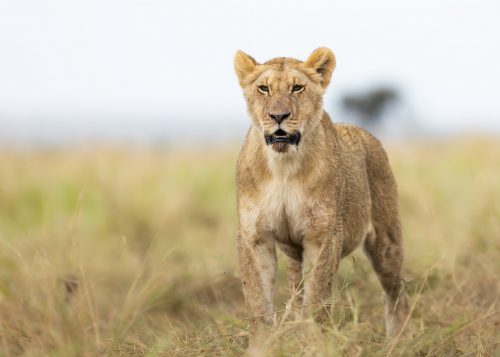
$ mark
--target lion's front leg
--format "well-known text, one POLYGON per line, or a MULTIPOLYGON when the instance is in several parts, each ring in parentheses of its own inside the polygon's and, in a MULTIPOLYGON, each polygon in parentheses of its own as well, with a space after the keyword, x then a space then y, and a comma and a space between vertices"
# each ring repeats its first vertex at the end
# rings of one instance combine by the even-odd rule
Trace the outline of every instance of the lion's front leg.
POLYGON ((277 261, 274 237, 265 234, 249 236, 240 233, 237 244, 239 259, 240 271, 247 310, 253 330, 260 321, 267 324, 273 324, 275 317, 273 311, 273 295, 275 279, 277 267, 277 261))
POLYGON ((335 277, 341 256, 342 244, 342 226, 337 229, 333 229, 317 232, 306 238, 304 242, 304 263, 305 285, 305 292, 304 305, 313 314, 316 321, 323 322, 327 320, 331 303, 332 293, 335 286, 335 277))

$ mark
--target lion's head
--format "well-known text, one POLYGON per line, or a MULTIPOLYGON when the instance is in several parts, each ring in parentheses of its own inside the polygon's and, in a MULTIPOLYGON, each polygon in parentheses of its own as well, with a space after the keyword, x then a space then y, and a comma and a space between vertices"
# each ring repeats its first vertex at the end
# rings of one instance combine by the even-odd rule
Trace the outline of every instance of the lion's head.
POLYGON ((281 57, 270 60, 262 64, 257 63, 255 59, 241 51, 236 52, 234 62, 235 70, 247 101, 248 109, 255 126, 261 129, 266 144, 271 145, 274 151, 282 153, 287 151, 290 145, 299 145, 302 136, 314 131, 320 120, 323 112, 323 94, 330 81, 336 63, 334 54, 327 48, 317 48, 305 62, 290 58, 281 57))

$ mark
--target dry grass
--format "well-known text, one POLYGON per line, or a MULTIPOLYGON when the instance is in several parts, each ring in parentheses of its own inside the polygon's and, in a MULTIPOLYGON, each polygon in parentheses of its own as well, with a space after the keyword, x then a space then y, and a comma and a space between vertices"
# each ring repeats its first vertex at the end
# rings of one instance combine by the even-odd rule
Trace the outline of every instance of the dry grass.
MULTIPOLYGON (((184 152, 132 149, 75 148, 69 151, 24 152, 0 150, 0 356, 84 356, 107 355, 163 356, 236 355, 243 352, 248 341, 242 296, 238 279, 234 240, 236 229, 234 182, 235 149, 206 152, 184 152)), ((389 152, 399 184, 407 257, 408 292, 415 307, 411 321, 415 337, 410 340, 402 340, 393 348, 384 345, 383 314, 380 288, 364 257, 359 253, 343 261, 339 278, 342 287, 336 316, 323 332, 308 322, 285 321, 281 312, 277 331, 269 331, 267 345, 269 355, 286 356, 344 355, 349 356, 403 355, 408 356, 500 355, 500 140, 463 138, 444 142, 393 146, 389 152)), ((284 268, 280 266, 277 308, 283 310, 289 293, 284 285, 284 268)))

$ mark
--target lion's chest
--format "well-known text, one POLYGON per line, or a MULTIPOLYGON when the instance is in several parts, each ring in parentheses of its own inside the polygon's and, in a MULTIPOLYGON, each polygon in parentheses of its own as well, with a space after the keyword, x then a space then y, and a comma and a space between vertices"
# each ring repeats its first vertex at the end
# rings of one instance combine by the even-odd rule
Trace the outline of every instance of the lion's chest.
POLYGON ((310 230, 313 218, 312 211, 313 202, 299 182, 274 180, 264 188, 258 204, 260 208, 260 224, 263 230, 272 232, 278 241, 287 242, 291 240, 295 243, 299 243, 305 234, 310 230))

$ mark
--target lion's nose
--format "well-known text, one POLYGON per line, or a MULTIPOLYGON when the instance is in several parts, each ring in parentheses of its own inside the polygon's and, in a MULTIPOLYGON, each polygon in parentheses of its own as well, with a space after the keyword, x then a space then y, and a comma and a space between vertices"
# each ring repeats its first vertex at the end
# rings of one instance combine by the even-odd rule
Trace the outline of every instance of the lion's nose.
POLYGON ((279 124, 289 117, 291 113, 289 112, 285 112, 287 113, 268 113, 271 118, 278 124, 279 124))

